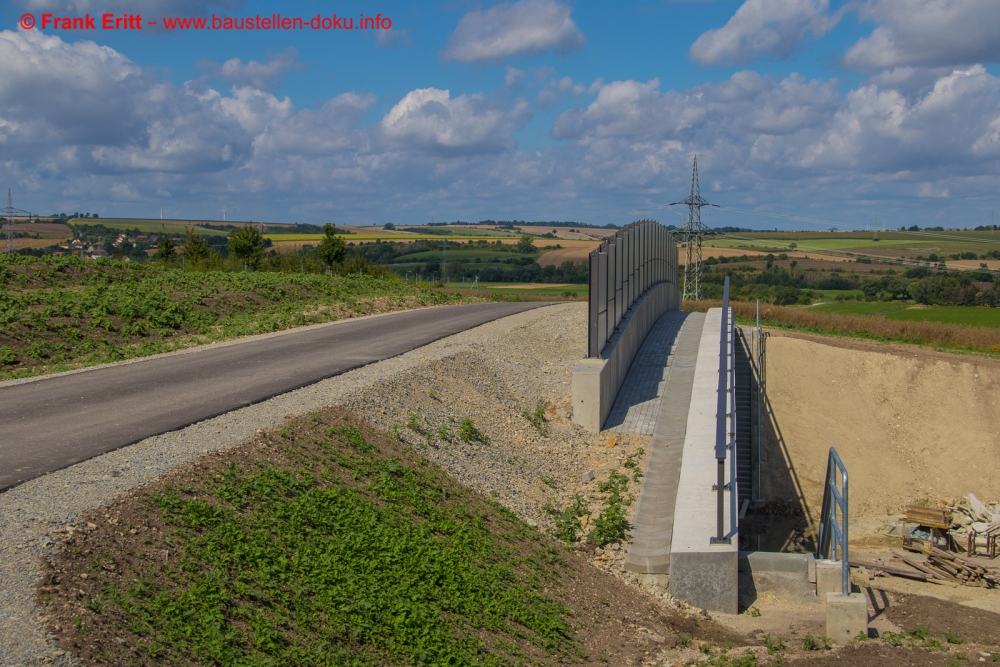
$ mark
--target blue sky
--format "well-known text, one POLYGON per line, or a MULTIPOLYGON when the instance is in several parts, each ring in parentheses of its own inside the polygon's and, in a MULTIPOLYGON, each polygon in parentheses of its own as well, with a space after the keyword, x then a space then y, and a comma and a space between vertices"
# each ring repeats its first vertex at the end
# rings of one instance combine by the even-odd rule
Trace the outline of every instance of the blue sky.
POLYGON ((737 0, 598 3, 555 0, 338 3, 164 0, 7 0, 0 15, 0 185, 12 189, 17 207, 43 212, 97 211, 105 216, 220 218, 223 205, 239 219, 346 224, 420 223, 430 220, 524 219, 624 224, 645 216, 676 224, 682 212, 664 206, 687 195, 692 154, 698 153, 703 196, 725 207, 706 214, 708 224, 772 228, 862 227, 875 216, 889 225, 981 225, 1000 204, 1000 4, 994 0, 737 0), (138 13, 147 21, 168 17, 329 16, 388 15, 390 31, 167 31, 148 25, 143 31, 69 31, 19 27, 22 14, 62 16, 138 13), (771 215, 816 219, 816 224, 771 215))

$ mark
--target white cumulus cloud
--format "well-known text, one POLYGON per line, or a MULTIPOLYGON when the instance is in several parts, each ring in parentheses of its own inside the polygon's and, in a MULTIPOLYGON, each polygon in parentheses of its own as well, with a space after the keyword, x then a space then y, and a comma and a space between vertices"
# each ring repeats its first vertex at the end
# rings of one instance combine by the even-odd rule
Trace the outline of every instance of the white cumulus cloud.
POLYGON ((690 46, 690 54, 693 59, 705 65, 725 65, 751 62, 763 56, 786 56, 795 50, 807 36, 820 37, 839 22, 843 13, 829 14, 829 0, 746 0, 743 4, 723 27, 705 32, 690 46))
POLYGON ((252 60, 245 63, 238 58, 232 58, 219 65, 212 63, 203 63, 203 67, 210 70, 214 75, 225 79, 236 86, 255 88, 259 90, 271 90, 278 87, 288 72, 305 70, 305 65, 296 61, 297 51, 294 47, 290 47, 283 52, 272 55, 270 59, 264 63, 252 60))
POLYGON ((864 71, 873 71, 885 68, 910 66, 931 67, 962 65, 1000 61, 1000 3, 995 0, 870 0, 860 8, 860 17, 864 20, 880 23, 870 35, 861 39, 848 49, 842 60, 846 66, 864 71))
POLYGON ((449 91, 432 88, 424 88, 409 92, 386 114, 381 123, 382 135, 395 144, 443 154, 497 152, 512 148, 517 144, 509 133, 531 119, 531 113, 524 101, 512 103, 487 101, 482 94, 462 95, 452 98, 449 91))
POLYGON ((585 42, 585 37, 571 17, 572 7, 552 0, 520 0, 511 4, 500 4, 485 10, 474 10, 463 17, 450 37, 448 46, 442 54, 443 59, 464 62, 479 62, 500 61, 506 57, 524 54, 540 54, 552 49, 562 54, 580 48, 585 42))

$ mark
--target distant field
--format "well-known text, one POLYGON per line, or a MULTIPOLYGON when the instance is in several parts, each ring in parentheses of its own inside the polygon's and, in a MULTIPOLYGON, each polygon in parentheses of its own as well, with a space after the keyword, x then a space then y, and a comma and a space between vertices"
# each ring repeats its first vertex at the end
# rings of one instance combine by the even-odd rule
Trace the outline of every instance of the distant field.
POLYGON ((840 302, 823 304, 807 309, 825 312, 883 317, 887 319, 917 322, 934 322, 976 327, 1000 328, 1000 309, 992 308, 977 308, 958 306, 916 306, 911 303, 896 302, 840 302))
POLYGON ((792 250, 797 252, 828 253, 827 258, 853 252, 875 258, 881 257, 891 260, 936 254, 951 267, 969 270, 978 269, 980 261, 986 261, 991 269, 1000 268, 1000 260, 953 260, 948 256, 965 252, 974 252, 978 255, 1000 248, 1000 236, 989 232, 897 232, 880 232, 878 241, 874 241, 870 233, 827 233, 793 232, 742 233, 706 240, 706 247, 735 248, 749 252, 753 250, 776 253, 792 250), (793 250, 789 246, 793 243, 797 246, 793 250), (989 262, 997 262, 995 268, 989 262))
POLYGON ((918 241, 899 239, 885 239, 878 241, 874 241, 870 238, 866 239, 850 238, 833 238, 800 240, 790 239, 780 242, 773 239, 723 239, 707 241, 705 245, 716 247, 745 248, 777 248, 783 250, 803 250, 810 249, 825 250, 839 250, 857 248, 876 248, 891 245, 909 245, 931 243, 931 241, 918 241), (797 247, 793 248, 788 247, 790 243, 795 243, 797 247))
POLYGON ((46 235, 70 236, 71 231, 67 225, 59 223, 32 223, 30 224, 17 224, 13 225, 14 231, 19 232, 39 233, 44 238, 50 238, 46 235))
MULTIPOLYGON (((479 288, 483 291, 512 296, 522 294, 526 296, 538 296, 558 298, 566 298, 567 292, 573 299, 586 298, 588 294, 588 284, 520 283, 481 283, 479 288)), ((463 282, 448 282, 447 287, 459 289, 463 289, 463 282)), ((464 283, 464 289, 469 289, 472 283, 471 279, 464 283)))
POLYGON ((811 290, 809 291, 821 293, 824 299, 833 299, 839 296, 848 296, 853 297, 864 293, 860 290, 811 290))
MULTIPOLYGON (((162 221, 138 220, 77 218, 69 220, 72 224, 85 225, 102 225, 110 229, 129 230, 139 229, 139 231, 146 233, 158 233, 165 232, 173 234, 183 234, 187 227, 191 227, 198 233, 204 235, 226 235, 228 232, 201 227, 194 221, 162 221)), ((220 221, 209 223, 218 225, 231 224, 220 221)))
MULTIPOLYGON (((537 262, 541 266, 554 265, 558 266, 567 260, 576 263, 587 261, 590 253, 599 246, 600 242, 596 241, 588 242, 578 242, 578 243, 571 247, 549 251, 541 255, 537 262)), ((560 245, 570 243, 569 241, 561 241, 560 245)))

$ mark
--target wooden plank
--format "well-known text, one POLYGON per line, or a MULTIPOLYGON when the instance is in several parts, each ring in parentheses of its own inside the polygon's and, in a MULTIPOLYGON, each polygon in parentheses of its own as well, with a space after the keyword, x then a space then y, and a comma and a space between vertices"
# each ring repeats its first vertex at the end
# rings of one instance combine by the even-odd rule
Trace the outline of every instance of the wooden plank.
POLYGON ((900 558, 908 565, 927 574, 932 577, 938 578, 944 581, 948 581, 954 583, 962 583, 958 579, 925 564, 899 554, 895 554, 900 558))
POLYGON ((903 518, 903 522, 913 523, 946 530, 950 527, 952 518, 951 511, 946 509, 938 509, 922 507, 914 505, 907 505, 904 511, 905 515, 903 518))
POLYGON ((852 567, 862 567, 882 571, 892 575, 914 579, 920 581, 928 581, 928 577, 919 571, 909 570, 879 563, 851 559, 848 564, 852 567))

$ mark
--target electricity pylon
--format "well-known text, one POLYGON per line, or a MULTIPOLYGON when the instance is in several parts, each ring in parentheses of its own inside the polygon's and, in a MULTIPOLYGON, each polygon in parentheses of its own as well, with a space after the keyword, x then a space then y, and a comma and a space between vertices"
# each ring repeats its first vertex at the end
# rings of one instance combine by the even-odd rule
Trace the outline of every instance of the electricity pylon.
POLYGON ((684 285, 682 299, 701 299, 702 250, 703 238, 708 229, 701 223, 701 208, 705 206, 719 206, 710 203, 700 196, 697 156, 694 156, 690 195, 686 199, 670 204, 670 206, 683 204, 688 206, 688 216, 680 230, 682 241, 686 248, 686 258, 684 272, 684 285))
POLYGON ((7 218, 4 226, 6 233, 6 253, 16 253, 15 230, 14 216, 27 216, 30 224, 32 213, 13 207, 11 191, 8 189, 7 205, 4 209, 0 210, 0 216, 7 218))

